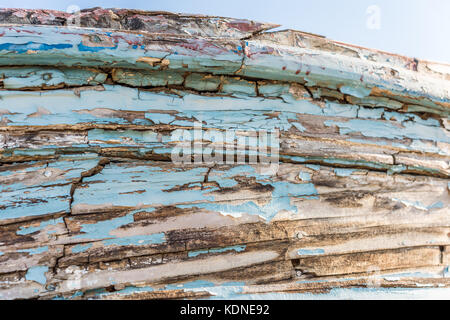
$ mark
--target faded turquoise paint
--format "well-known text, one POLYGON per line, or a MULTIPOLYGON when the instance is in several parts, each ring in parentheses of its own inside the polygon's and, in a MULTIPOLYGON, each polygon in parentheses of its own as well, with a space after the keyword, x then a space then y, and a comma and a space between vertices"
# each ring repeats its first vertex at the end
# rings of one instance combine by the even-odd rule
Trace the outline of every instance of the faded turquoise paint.
POLYGON ((151 292, 157 290, 152 287, 148 286, 139 287, 133 286, 128 286, 123 289, 117 291, 111 292, 110 292, 105 289, 104 288, 100 289, 91 290, 86 293, 90 294, 94 294, 94 297, 98 298, 101 297, 107 297, 111 295, 131 295, 136 293, 140 293, 151 292))
POLYGON ((406 170, 407 168, 407 166, 403 165, 393 165, 387 170, 387 174, 390 175, 397 173, 400 173, 406 170))
POLYGON ((214 287, 216 284, 210 281, 202 280, 197 280, 189 282, 178 284, 170 284, 165 286, 165 289, 170 290, 189 289, 205 288, 214 287))
POLYGON ((110 203, 115 206, 135 206, 140 204, 151 205, 165 205, 203 200, 213 200, 212 196, 206 195, 206 191, 196 189, 177 191, 170 191, 174 188, 185 183, 185 181, 196 182, 202 182, 206 173, 209 168, 196 168, 185 170, 174 168, 168 170, 164 170, 156 166, 139 166, 127 167, 123 165, 112 164, 105 166, 102 172, 92 177, 88 177, 83 180, 87 183, 100 180, 104 183, 89 184, 87 188, 80 188, 75 191, 74 198, 73 207, 79 204, 88 205, 100 205, 110 203), (113 199, 110 198, 111 190, 118 191, 113 199), (137 182, 130 182, 133 180, 137 182))
MULTIPOLYGON (((252 200, 240 205, 233 205, 214 203, 214 198, 211 192, 220 189, 216 188, 201 190, 196 183, 202 182, 207 171, 207 167, 182 170, 176 168, 164 169, 154 166, 135 166, 130 168, 120 165, 111 164, 106 166, 101 173, 93 177, 86 177, 83 182, 88 183, 87 187, 75 190, 73 208, 79 205, 99 205, 107 203, 116 206, 128 206, 145 205, 149 206, 166 205, 177 205, 181 207, 196 207, 229 213, 246 212, 252 214, 257 214, 269 220, 281 210, 285 210, 297 212, 297 208, 290 204, 290 196, 306 196, 318 194, 312 183, 292 183, 281 181, 271 181, 268 177, 257 174, 254 168, 248 165, 237 166, 227 171, 210 170, 209 181, 216 181, 221 188, 236 186, 235 176, 255 177, 258 183, 273 187, 272 200, 266 205, 258 206, 252 200), (188 189, 178 191, 172 189, 185 184, 186 180, 190 182, 188 189), (110 196, 113 189, 116 196, 112 200, 110 196), (92 181, 102 181, 102 183, 88 184, 92 181), (191 203, 186 206, 182 203, 191 203)), ((131 214, 123 217, 100 223, 114 223, 115 228, 132 222, 131 214)), ((87 233, 82 238, 89 238, 88 234, 94 232, 82 230, 87 233)), ((101 233, 101 238, 109 235, 101 233)), ((106 229, 111 230, 112 226, 106 229)))
MULTIPOLYGON (((151 292, 155 291, 155 289, 149 286, 139 287, 129 286, 131 287, 127 287, 124 289, 114 292, 114 294, 124 295, 135 294, 133 293, 151 292)), ((105 291, 106 292, 97 295, 101 296, 106 294, 107 295, 109 294, 105 291)))
POLYGON ((153 123, 158 124, 168 124, 172 122, 175 118, 175 117, 169 114, 151 113, 146 113, 145 116, 146 118, 150 119, 153 123))
POLYGON ((341 117, 352 118, 356 118, 358 114, 358 106, 353 105, 349 105, 331 102, 326 102, 326 106, 323 110, 323 114, 326 116, 341 117))
POLYGON ((114 237, 110 233, 111 231, 131 223, 134 221, 133 214, 127 214, 125 216, 97 222, 92 224, 83 224, 80 231, 84 233, 76 236, 76 238, 81 239, 102 239, 114 237))
POLYGON ((138 235, 126 237, 122 237, 113 239, 104 240, 102 243, 107 246, 110 245, 122 246, 129 245, 140 245, 157 244, 161 244, 165 242, 166 241, 165 234, 161 232, 162 233, 158 233, 147 235, 138 235))
MULTIPOLYGON (((340 136, 365 136, 345 141, 384 146, 449 155, 440 142, 449 143, 449 135, 436 118, 423 119, 414 114, 387 110, 429 111, 442 116, 448 113, 436 101, 450 102, 444 88, 435 85, 433 78, 401 69, 395 82, 376 70, 383 62, 374 60, 366 64, 351 56, 338 53, 331 58, 318 49, 289 46, 272 47, 271 42, 248 41, 243 49, 241 40, 206 39, 171 36, 166 39, 147 34, 58 27, 26 26, 2 26, 0 30, 0 65, 30 65, 24 68, 11 67, 1 71, 4 89, 0 94, 0 110, 3 126, 46 126, 83 124, 92 128, 96 125, 140 125, 144 127, 131 129, 87 129, 87 138, 80 134, 79 140, 64 142, 64 152, 78 152, 81 148, 120 147, 139 155, 171 153, 169 134, 151 130, 153 125, 191 126, 200 120, 205 128, 251 130, 279 128, 289 140, 289 134, 309 138, 311 133, 328 138, 339 129, 340 136), (333 102, 324 99, 313 101, 305 89, 301 97, 294 95, 296 88, 285 81, 293 81, 335 90, 334 95, 352 104, 333 102), (123 86, 106 84, 106 74, 88 69, 69 69, 74 66, 106 66, 116 69, 112 73, 113 82, 134 86, 154 86, 183 85, 187 90, 174 89, 172 94, 123 86), (400 95, 399 101, 368 97, 373 88, 390 90, 400 95), (95 88, 23 91, 17 89, 67 85, 81 86, 103 84, 95 88), (253 78, 279 80, 284 83, 266 83, 216 75, 242 75, 253 78), (49 66, 48 70, 31 65, 49 66), (67 67, 55 70, 54 65, 67 67), (192 90, 208 92, 202 95, 192 90), (373 138, 387 138, 376 142, 373 138)), ((298 213, 294 199, 319 199, 308 169, 291 178, 296 182, 284 181, 258 174, 252 166, 237 166, 230 169, 200 167, 184 169, 152 163, 111 163, 93 176, 83 178, 83 186, 76 189, 71 200, 72 185, 86 172, 98 165, 98 155, 92 154, 86 159, 61 155, 59 140, 38 149, 24 148, 5 150, 1 156, 10 157, 54 156, 68 161, 48 160, 48 164, 34 162, 33 167, 20 170, 0 169, 0 208, 0 219, 11 219, 73 211, 68 219, 74 222, 80 218, 76 214, 121 208, 123 216, 80 225, 80 233, 72 237, 97 242, 80 244, 70 247, 73 254, 90 253, 102 246, 118 246, 163 244, 166 240, 166 233, 138 234, 130 227, 143 227, 142 222, 134 219, 135 214, 142 211, 151 212, 161 206, 175 206, 181 208, 200 208, 234 216, 246 214, 257 215, 269 221, 281 212, 298 213), (218 201, 218 191, 228 188, 238 189, 244 179, 251 179, 270 194, 265 204, 249 198, 236 203, 228 200, 218 201), (38 177, 23 180, 21 175, 38 177)), ((324 163, 333 166, 352 167, 356 166, 386 171, 391 174, 415 169, 437 174, 440 170, 400 164, 389 164, 324 156, 286 156, 285 159, 301 163, 324 163)), ((178 285, 167 285, 165 289, 206 290, 216 298, 242 298, 244 283, 217 284, 202 280, 178 285)), ((59 218, 40 222, 39 226, 21 227, 16 234, 26 236, 42 231, 56 232, 52 226, 65 222, 59 218)), ((408 206, 432 212, 445 208, 443 200, 427 203, 394 199, 408 206)), ((242 252, 246 245, 188 251, 188 258, 207 253, 242 252)), ((29 268, 25 279, 46 284, 47 266, 34 266, 29 268)), ((152 292, 155 288, 130 286, 115 293, 152 292)), ((326 253, 322 248, 303 248, 298 250, 298 255, 318 255, 326 253)), ((33 256, 49 251, 48 246, 18 250, 33 256)), ((351 177, 354 169, 334 168, 335 176, 351 177)), ((350 292, 350 297, 372 292, 355 290, 350 292)), ((11 141, 7 128, 0 138, 11 141)), ((317 171, 320 165, 306 164, 307 168, 317 171)), ((110 294, 101 288, 97 294, 110 294)), ((348 291, 335 291, 345 297, 348 291)), ((83 295, 79 290, 71 298, 83 295)), ((303 293, 292 297, 307 297, 303 293)))
MULTIPOLYGON (((74 124, 90 122, 101 124, 113 123, 128 124, 128 120, 117 116, 114 112, 120 110, 140 111, 149 119, 135 119, 132 123, 145 125, 156 124, 171 124, 191 127, 195 121, 203 121, 206 128, 251 130, 265 129, 269 130, 277 128, 287 132, 293 125, 302 133, 306 129, 301 123, 296 122, 298 114, 302 113, 321 116, 344 117, 365 117, 372 119, 376 116, 372 113, 366 114, 367 108, 351 106, 328 102, 323 109, 310 101, 285 98, 288 103, 276 100, 262 100, 258 97, 230 100, 230 97, 206 97, 198 95, 186 94, 182 98, 153 92, 139 92, 135 89, 118 86, 105 85, 105 91, 81 91, 79 97, 71 90, 61 90, 61 95, 51 92, 39 93, 39 100, 35 92, 20 92, 20 100, 17 93, 5 92, 0 103, 6 110, 14 98, 15 113, 6 115, 9 121, 8 125, 50 125, 56 123, 74 124), (45 108, 48 112, 36 117, 28 117, 38 111, 40 105, 36 102, 49 98, 45 108), (148 112, 149 106, 156 110, 165 110, 172 114, 148 112), (265 114, 272 110, 283 111, 274 117, 265 114), (186 119, 176 120, 175 115, 186 119), (234 105, 240 110, 233 111, 234 105), (101 108, 109 110, 105 113, 101 108)), ((449 141, 448 133, 438 126, 439 122, 435 119, 423 120, 416 115, 385 112, 383 116, 393 121, 375 121, 360 119, 352 119, 347 122, 325 121, 326 126, 335 125, 340 127, 341 134, 361 132, 368 137, 383 137, 391 139, 401 139, 406 137, 414 139, 410 146, 388 141, 391 145, 401 147, 407 150, 431 151, 437 148, 440 154, 447 155, 446 152, 435 146, 424 146, 419 139, 427 139, 433 141, 449 141), (401 126, 394 125, 400 121, 401 126)), ((125 146, 145 144, 157 153, 165 153, 164 142, 158 142, 154 132, 149 142, 147 137, 140 139, 130 131, 124 131, 123 136, 129 135, 134 140, 123 140, 121 134, 116 132, 102 133, 103 137, 99 137, 100 129, 94 129, 95 134, 90 131, 88 137, 90 145, 107 146, 125 146)), ((18 155, 52 154, 54 150, 39 151, 15 150, 14 153, 18 155)), ((359 140, 363 143, 371 144, 370 140, 359 140)), ((167 149, 167 154, 172 150, 167 149)))
POLYGON ((87 244, 80 244, 73 247, 71 251, 73 252, 71 253, 80 253, 85 251, 92 247, 93 244, 91 243, 87 244))
MULTIPOLYGON (((14 100, 14 114, 8 114, 9 125, 51 125, 56 123, 67 124, 73 124, 90 122, 97 123, 112 123, 125 124, 129 121, 114 116, 113 110, 127 110, 146 112, 146 116, 150 118, 158 116, 147 112, 149 109, 173 111, 178 112, 178 116, 185 117, 194 120, 185 122, 174 122, 174 124, 185 124, 191 126, 193 121, 203 118, 212 122, 206 125, 213 126, 218 123, 220 128, 229 128, 251 121, 248 128, 256 129, 264 125, 270 128, 276 126, 288 130, 291 126, 286 119, 296 119, 295 113, 303 110, 296 105, 287 108, 288 104, 283 104, 278 101, 264 100, 257 98, 236 99, 228 97, 207 97, 188 94, 182 98, 150 92, 139 92, 139 98, 137 89, 116 86, 104 85, 106 91, 97 91, 89 90, 80 92, 79 97, 72 90, 58 90, 40 93, 32 92, 20 92, 20 94, 9 91, 2 93, 2 101, 0 101, 0 108, 7 110, 14 100), (273 119, 257 112, 271 111, 278 108, 276 104, 289 113, 279 115, 288 118, 273 119), (35 117, 29 116, 35 114, 42 105, 45 105, 46 113, 35 117), (232 105, 236 105, 238 112, 229 109, 232 105), (100 112, 101 108, 111 110, 110 115, 104 111, 100 112), (243 117, 247 117, 236 124, 232 122, 243 117), (256 104, 261 111, 253 110, 256 104)), ((321 108, 306 101, 296 103, 307 107, 304 111, 309 113, 321 114, 321 108)), ((155 119, 157 123, 168 123, 174 119, 167 115, 162 115, 155 119)))
POLYGON ((247 42, 246 51, 247 55, 253 57, 245 60, 245 66, 238 74, 250 77, 286 81, 298 81, 303 78, 310 87, 319 84, 324 84, 327 88, 335 89, 339 87, 356 96, 364 96, 374 87, 395 92, 396 94, 429 99, 441 102, 449 102, 448 91, 444 91, 438 81, 434 82, 430 79, 415 80, 412 75, 408 74, 409 70, 399 69, 401 81, 392 81, 387 79, 384 73, 380 74, 378 71, 383 68, 383 63, 369 65, 357 58, 353 59, 345 55, 341 57, 333 54, 333 58, 328 57, 326 53, 299 47, 288 47, 284 48, 275 43, 269 45, 265 42, 255 40, 247 42), (362 72, 361 68, 367 69, 362 72))
POLYGON ((47 280, 45 274, 48 270, 48 266, 34 266, 30 268, 29 268, 25 276, 26 280, 38 282, 44 286, 47 280))
POLYGON ((305 127, 304 127, 299 123, 291 123, 298 131, 303 132, 306 130, 305 127))
POLYGON ((233 178, 236 176, 245 176, 257 178, 264 178, 256 173, 255 169, 249 165, 241 165, 239 166, 234 166, 225 171, 212 169, 209 175, 209 179, 218 183, 221 188, 228 188, 236 186, 238 182, 233 178))
POLYGON ((48 246, 41 246, 43 247, 39 247, 30 249, 24 249, 18 250, 18 252, 22 252, 27 253, 31 255, 40 254, 48 251, 48 246))
POLYGON ((195 257, 202 254, 213 253, 219 253, 231 251, 240 252, 244 251, 246 249, 246 245, 234 245, 236 246, 232 246, 221 248, 216 248, 204 250, 189 251, 188 253, 188 257, 195 257))
POLYGON ((84 294, 84 292, 80 291, 78 291, 76 292, 68 298, 67 299, 63 297, 58 295, 51 299, 54 300, 68 300, 73 299, 77 297, 82 297, 84 294))
POLYGON ((229 40, 226 47, 214 40, 204 40, 200 41, 183 37, 183 42, 158 40, 158 44, 146 41, 153 36, 145 37, 141 34, 122 32, 111 32, 85 28, 81 29, 71 28, 69 33, 65 27, 45 26, 19 26, 11 27, 1 26, 0 31, 3 35, 0 47, 0 65, 12 65, 14 60, 14 65, 54 65, 56 60, 60 65, 69 66, 96 66, 107 64, 112 67, 138 67, 142 69, 155 70, 160 68, 152 63, 146 62, 145 57, 162 59, 170 54, 170 63, 169 68, 174 70, 183 69, 183 65, 188 65, 192 71, 208 71, 217 66, 216 73, 233 73, 239 69, 242 59, 242 50, 236 49, 240 45, 240 41, 229 40), (29 50, 39 54, 28 54, 29 50), (39 53, 45 51, 45 56, 39 53), (91 43, 91 37, 95 37, 91 43))
POLYGON ((400 202, 407 206, 409 206, 422 210, 429 211, 435 209, 439 209, 444 208, 444 203, 441 201, 436 202, 429 205, 426 205, 424 204, 420 201, 415 201, 405 200, 397 198, 393 198, 392 200, 400 202))
POLYGON ((11 219, 25 217, 44 215, 49 215, 61 212, 69 212, 70 208, 69 204, 70 198, 70 193, 71 185, 70 184, 63 186, 58 186, 42 188, 43 187, 31 187, 27 189, 28 194, 24 194, 22 190, 17 190, 0 193, 0 205, 6 206, 6 208, 1 210, 0 215, 0 219, 11 219), (27 199, 46 199, 39 202, 26 201, 27 199))
POLYGON ((335 165, 352 167, 359 166, 370 168, 388 170, 392 165, 385 164, 368 161, 360 160, 345 159, 318 157, 306 157, 292 156, 284 155, 281 157, 289 159, 295 162, 301 163, 310 162, 319 162, 328 164, 331 166, 335 165))
POLYGON ((345 134, 359 132, 368 137, 374 137, 394 139, 399 139, 408 138, 420 140, 420 139, 450 143, 450 136, 445 129, 428 126, 411 122, 403 122, 403 126, 397 126, 385 121, 369 121, 357 119, 352 119, 346 122, 339 122, 330 120, 324 121, 325 125, 330 126, 335 125, 339 127, 341 134, 345 134))
POLYGON ((158 147, 162 147, 171 139, 167 136, 162 136, 162 140, 158 142, 158 135, 156 132, 148 130, 147 131, 125 130, 114 130, 94 129, 88 131, 88 137, 90 145, 107 146, 111 146, 111 141, 115 141, 114 146, 128 146, 133 144, 130 141, 131 138, 136 146, 144 144, 149 146, 158 147))
POLYGON ((435 142, 424 142, 420 140, 412 140, 409 146, 401 143, 397 143, 389 140, 381 141, 374 141, 367 139, 345 139, 350 142, 354 142, 363 144, 383 146, 390 146, 403 149, 407 151, 415 151, 435 153, 440 155, 444 155, 448 156, 450 153, 447 149, 441 148, 435 145, 435 142))
MULTIPOLYGON (((306 81, 310 85, 318 83, 325 83, 331 88, 341 87, 358 96, 364 96, 368 90, 374 87, 442 102, 449 102, 448 96, 437 86, 432 86, 437 82, 432 78, 422 77, 419 82, 404 66, 397 65, 397 82, 387 79, 387 74, 379 72, 387 61, 376 61, 368 64, 367 60, 342 54, 333 55, 332 60, 324 51, 293 46, 282 47, 255 39, 246 41, 245 54, 240 41, 229 39, 222 41, 203 38, 198 39, 185 37, 181 40, 175 36, 165 40, 151 41, 155 36, 124 32, 111 32, 88 28, 78 29, 72 28, 67 32, 66 27, 26 25, 22 26, 2 26, 0 30, 2 34, 0 56, 0 65, 54 65, 55 61, 66 66, 97 66, 107 64, 112 67, 126 67, 154 70, 161 67, 142 58, 167 58, 170 62, 167 67, 172 70, 176 70, 213 72, 217 74, 234 74, 265 79, 288 81, 306 81), (29 50, 36 52, 45 52, 45 54, 29 54, 29 50)), ((400 64, 394 60, 393 64, 400 64)))
POLYGON ((256 87, 255 83, 253 83, 243 80, 233 79, 235 78, 231 78, 226 80, 225 81, 222 85, 222 92, 226 94, 232 94, 232 95, 237 97, 244 96, 256 96, 256 87))
POLYGON ((390 112, 386 111, 385 113, 384 111, 384 116, 386 119, 396 121, 401 123, 408 122, 413 122, 428 126, 439 127, 441 126, 438 120, 433 118, 423 119, 416 115, 417 114, 393 112, 395 111, 390 112))
POLYGON ((211 296, 204 299, 239 299, 246 283, 242 282, 227 282, 219 284, 210 281, 200 280, 196 280, 184 284, 168 285, 164 289, 171 290, 178 290, 182 289, 186 291, 201 292, 205 291, 211 294, 211 296))
POLYGON ((47 164, 40 163, 24 170, 3 171, 1 177, 6 178, 0 185, 0 206, 5 206, 0 212, 0 219, 11 219, 42 215, 49 215, 61 212, 70 212, 70 192, 71 186, 74 180, 80 177, 82 172, 90 170, 98 164, 97 156, 90 158, 87 154, 85 159, 65 159, 61 161, 51 161, 47 164), (13 183, 9 182, 8 176, 21 175, 31 174, 30 173, 36 174, 42 178, 18 180, 22 182, 13 183))
POLYGON ((367 169, 374 169, 386 172, 391 175, 395 173, 400 173, 406 170, 410 170, 422 172, 427 172, 432 175, 441 175, 440 170, 432 168, 428 168, 420 166, 413 166, 397 165, 389 164, 360 160, 345 159, 317 157, 304 157, 284 155, 280 158, 286 158, 292 161, 299 163, 307 163, 316 162, 328 164, 329 166, 333 166, 358 167, 363 167, 367 169))
POLYGON ((320 249, 320 248, 318 249, 300 249, 297 251, 298 255, 302 256, 303 255, 320 255, 325 254, 325 253, 324 249, 320 249))
POLYGON ((79 178, 82 172, 90 170, 98 164, 98 158, 96 154, 90 160, 88 156, 84 159, 68 159, 60 161, 50 161, 47 163, 40 163, 24 169, 14 170, 14 167, 10 168, 13 170, 2 171, 2 175, 5 179, 0 186, 0 191, 5 192, 15 190, 27 189, 31 187, 57 187, 57 185, 72 183, 74 179, 79 178), (33 174, 41 175, 40 179, 23 179, 21 182, 15 183, 11 183, 6 176, 22 175, 26 178, 26 174, 33 174))
POLYGON ((0 46, 0 51, 4 50, 7 51, 11 51, 19 53, 25 53, 29 50, 36 51, 45 51, 55 49, 63 49, 72 48, 72 44, 56 44, 52 45, 27 42, 28 43, 23 43, 19 44, 15 43, 1 43, 0 46))
MULTIPOLYGON (((89 224, 81 224, 81 230, 82 234, 76 235, 75 238, 80 239, 88 239, 92 240, 99 239, 103 240, 102 244, 106 246, 111 245, 121 246, 126 245, 136 245, 159 244, 165 242, 165 234, 161 233, 138 235, 119 237, 110 233, 134 222, 134 214, 139 210, 126 214, 125 216, 89 224)), ((92 244, 86 245, 77 248, 78 252, 87 250, 91 248, 92 244)))
MULTIPOLYGON (((42 164, 41 163, 37 161, 30 161, 29 164, 31 166, 23 168, 20 172, 30 172, 35 170, 35 166, 38 165, 42 164)), ((0 170, 0 177, 5 177, 10 175, 17 171, 14 171, 8 170, 4 169, 5 170, 0 170)), ((43 168, 43 166, 40 166, 40 168, 43 168)), ((3 168, 0 167, 0 169, 3 169, 3 168)), ((3 184, 0 185, 0 186, 1 187, 3 184)))
POLYGON ((339 168, 335 168, 334 171, 337 176, 347 177, 351 175, 354 171, 357 171, 354 169, 347 169, 339 168))
POLYGON ((34 156, 41 156, 52 155, 54 154, 54 150, 48 150, 42 149, 40 150, 14 150, 14 155, 34 156))
POLYGON ((195 257, 202 254, 207 254, 209 252, 206 248, 206 250, 202 250, 190 251, 188 253, 188 257, 195 257))
POLYGON ((63 218, 60 218, 56 219, 51 219, 46 221, 42 221, 37 227, 26 227, 20 226, 19 230, 16 233, 19 235, 26 235, 34 233, 40 231, 48 226, 54 226, 61 223, 64 223, 63 218))
MULTIPOLYGON (((215 300, 217 299, 220 300, 226 299, 228 300, 239 299, 243 296, 243 292, 245 284, 244 282, 228 282, 221 285, 217 285, 213 287, 205 289, 213 295, 205 299, 215 300)), ((200 288, 195 290, 200 292, 200 288)))
POLYGON ((442 276, 441 275, 433 273, 419 272, 403 272, 401 273, 394 273, 386 275, 383 275, 383 278, 390 279, 409 278, 428 278, 426 279, 433 278, 439 278, 442 276))
POLYGON ((201 205, 202 208, 223 212, 233 215, 242 213, 257 214, 269 221, 280 211, 284 210, 297 212, 297 208, 290 203, 290 196, 303 196, 316 195, 317 191, 312 183, 293 183, 282 181, 272 181, 270 177, 258 174, 254 168, 248 165, 232 167, 225 172, 219 172, 212 169, 209 175, 211 181, 216 181, 222 188, 235 186, 237 183, 233 176, 255 177, 258 184, 273 186, 272 199, 268 204, 259 206, 252 201, 248 201, 243 204, 237 205, 222 204, 214 203, 201 205))
POLYGON ((247 246, 245 245, 236 245, 238 246, 234 246, 223 248, 208 249, 210 253, 215 253, 226 252, 232 250, 237 252, 241 252, 244 251, 247 246))

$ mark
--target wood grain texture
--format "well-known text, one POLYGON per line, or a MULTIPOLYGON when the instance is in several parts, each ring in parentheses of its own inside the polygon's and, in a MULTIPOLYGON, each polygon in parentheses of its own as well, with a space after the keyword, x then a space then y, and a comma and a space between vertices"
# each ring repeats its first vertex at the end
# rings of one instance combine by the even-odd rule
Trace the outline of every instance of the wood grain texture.
POLYGON ((392 298, 449 298, 450 213, 449 209, 450 103, 450 66, 353 46, 298 31, 264 32, 275 25, 235 19, 131 10, 95 8, 72 14, 46 10, 0 9, 0 299, 60 299, 259 298, 263 299, 392 298), (279 162, 276 172, 268 175, 262 163, 248 163, 252 156, 265 156, 253 140, 254 132, 279 130, 279 162), (180 143, 192 151, 192 160, 203 156, 213 162, 175 164, 170 160, 180 143), (198 124, 202 124, 200 137, 195 136, 198 124), (181 143, 179 132, 189 133, 181 143))

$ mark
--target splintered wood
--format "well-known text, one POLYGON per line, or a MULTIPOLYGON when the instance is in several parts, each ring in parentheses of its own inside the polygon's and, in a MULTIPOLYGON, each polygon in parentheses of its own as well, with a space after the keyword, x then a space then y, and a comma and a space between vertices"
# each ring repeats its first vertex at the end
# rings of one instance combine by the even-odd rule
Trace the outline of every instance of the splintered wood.
POLYGON ((449 297, 450 221, 449 203, 450 107, 450 66, 339 43, 319 36, 296 31, 266 32, 277 25, 227 18, 96 8, 75 15, 47 10, 0 9, 0 299, 73 299, 248 298, 271 299, 449 297), (252 138, 252 132, 277 132, 275 170, 266 173, 264 164, 248 160, 263 157, 252 138), (172 160, 178 145, 193 146, 190 160, 180 164, 172 160), (214 162, 199 162, 194 159, 205 159, 206 149, 214 162), (210 146, 225 146, 213 153, 210 146))

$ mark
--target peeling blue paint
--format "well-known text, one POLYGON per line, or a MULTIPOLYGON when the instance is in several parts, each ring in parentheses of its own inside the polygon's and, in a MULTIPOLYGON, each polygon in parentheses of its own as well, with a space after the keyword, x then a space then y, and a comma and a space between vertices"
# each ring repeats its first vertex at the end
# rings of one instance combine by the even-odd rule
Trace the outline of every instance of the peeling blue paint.
POLYGON ((450 296, 450 288, 423 288, 419 289, 415 288, 397 288, 394 287, 390 288, 332 288, 328 293, 291 293, 277 292, 269 293, 247 294, 239 295, 237 299, 248 300, 338 300, 353 300, 380 299, 384 300, 389 299, 441 299, 450 296))
POLYGON ((298 255, 320 255, 325 254, 325 253, 324 249, 299 249, 298 251, 298 255))
POLYGON ((26 280, 33 281, 37 282, 45 286, 46 280, 47 282, 45 274, 48 270, 48 266, 34 266, 30 268, 29 268, 25 276, 26 280))
POLYGON ((311 176, 310 173, 301 171, 299 174, 299 178, 303 181, 309 181, 311 180, 311 176))
POLYGON ((352 118, 356 118, 358 113, 358 106, 346 104, 341 104, 332 102, 328 102, 327 101, 326 106, 323 110, 323 114, 327 116, 341 117, 352 118))
POLYGON ((116 206, 135 206, 139 204, 166 205, 185 202, 191 202, 197 200, 213 200, 213 196, 207 195, 207 191, 195 189, 176 191, 170 191, 171 189, 183 184, 183 181, 202 182, 206 173, 209 168, 203 167, 184 170, 173 168, 169 172, 158 167, 154 166, 137 166, 129 167, 118 165, 107 165, 100 173, 93 177, 88 177, 83 180, 87 183, 100 180, 104 183, 89 184, 87 188, 80 188, 75 191, 72 208, 78 204, 100 205, 111 202, 116 206), (121 190, 112 200, 110 197, 110 189, 121 190), (136 182, 130 183, 128 182, 134 179, 136 182), (121 178, 119 181, 117 177, 121 178))
POLYGON ((19 235, 23 235, 32 234, 32 233, 37 232, 48 226, 60 224, 58 223, 64 223, 63 218, 59 218, 57 219, 51 219, 46 221, 42 221, 39 226, 35 227, 26 227, 20 226, 20 231, 19 229, 16 233, 19 235))
POLYGON ((14 51, 18 53, 25 53, 29 50, 36 51, 46 51, 56 49, 66 49, 74 47, 70 44, 46 44, 30 42, 26 42, 28 43, 19 44, 13 43, 4 43, 0 44, 0 51, 5 50, 10 51, 14 51))
POLYGON ((39 247, 30 249, 24 249, 18 250, 18 252, 22 252, 29 253, 31 255, 40 254, 48 251, 48 246, 41 246, 43 247, 39 247))
POLYGON ((395 139, 401 139, 405 138, 429 140, 450 143, 450 136, 444 129, 440 128, 427 126, 411 122, 403 122, 402 128, 386 121, 377 121, 356 119, 352 119, 346 122, 339 122, 332 120, 328 120, 324 122, 325 125, 330 126, 337 125, 340 129, 340 133, 343 134, 358 132, 368 137, 373 137, 395 139))
POLYGON ((106 49, 112 50, 117 49, 117 46, 112 46, 107 47, 99 46, 87 46, 80 42, 77 47, 79 51, 98 52, 104 50, 108 50, 106 49))
POLYGON ((335 168, 334 171, 337 176, 347 177, 351 175, 351 174, 357 170, 354 169, 349 169, 339 168, 335 168))
POLYGON ((318 165, 306 164, 305 166, 315 171, 321 170, 320 169, 320 165, 318 165))
POLYGON ((204 299, 212 299, 239 299, 243 290, 245 283, 243 282, 227 282, 220 284, 216 284, 210 281, 200 280, 196 280, 187 283, 174 285, 167 285, 165 288, 168 290, 176 290, 183 289, 187 291, 199 292, 206 291, 213 295, 204 299))
POLYGON ((169 290, 173 290, 188 289, 201 288, 214 287, 215 285, 213 282, 204 280, 196 280, 190 282, 179 284, 169 284, 165 286, 165 289, 169 290))
POLYGON ((102 241, 103 244, 107 246, 110 245, 116 245, 120 246, 125 245, 138 245, 159 244, 164 243, 166 239, 165 238, 165 234, 163 233, 154 233, 156 234, 144 235, 137 235, 133 236, 110 239, 102 241))
POLYGON ((370 88, 366 88, 361 86, 357 87, 347 86, 343 86, 338 89, 343 93, 346 94, 359 98, 363 98, 369 96, 371 92, 371 90, 370 88))

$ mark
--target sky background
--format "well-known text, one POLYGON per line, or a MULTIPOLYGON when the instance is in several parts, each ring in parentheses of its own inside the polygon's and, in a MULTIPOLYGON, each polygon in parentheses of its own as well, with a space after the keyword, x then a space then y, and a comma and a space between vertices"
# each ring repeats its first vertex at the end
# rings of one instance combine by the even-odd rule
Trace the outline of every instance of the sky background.
POLYGON ((22 0, 10 1, 0 0, 0 7, 32 8, 40 8, 61 10, 65 11, 70 5, 78 5, 81 9, 90 7, 119 8, 134 8, 139 9, 214 15, 249 19, 264 22, 270 22, 283 25, 279 29, 294 29, 319 34, 331 39, 405 55, 422 59, 450 63, 450 0, 262 0, 103 0, 99 1, 87 0, 22 0))

